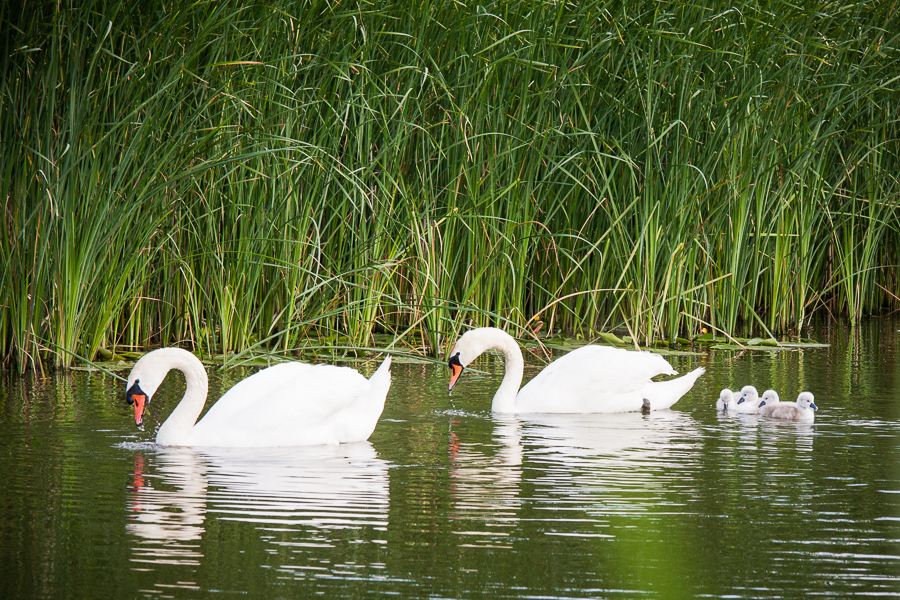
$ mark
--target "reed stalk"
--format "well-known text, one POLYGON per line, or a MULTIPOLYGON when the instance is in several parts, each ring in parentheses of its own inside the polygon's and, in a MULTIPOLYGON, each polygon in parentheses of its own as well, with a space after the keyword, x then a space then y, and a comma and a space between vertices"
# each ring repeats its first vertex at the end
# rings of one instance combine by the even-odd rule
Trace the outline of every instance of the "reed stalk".
POLYGON ((236 0, 154 4, 100 0, 73 2, 7 2, 0 10, 0 185, 5 200, 0 245, 0 354, 18 370, 71 362, 73 353, 93 358, 101 348, 128 350, 175 343, 226 356, 252 348, 284 355, 329 345, 363 349, 385 344, 438 356, 464 326, 495 324, 523 335, 538 313, 549 331, 586 336, 621 328, 642 344, 694 335, 705 322, 730 333, 743 326, 790 333, 816 314, 859 319, 900 309, 900 182, 900 9, 890 0, 864 0, 859 4, 748 2, 728 8, 713 3, 381 2, 346 3, 276 0, 250 5, 236 0))

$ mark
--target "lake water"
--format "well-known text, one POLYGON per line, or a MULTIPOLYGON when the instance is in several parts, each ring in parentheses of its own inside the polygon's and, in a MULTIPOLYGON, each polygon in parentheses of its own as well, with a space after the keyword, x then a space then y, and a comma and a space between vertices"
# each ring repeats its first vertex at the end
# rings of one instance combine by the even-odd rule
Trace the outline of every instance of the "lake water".
MULTIPOLYGON (((466 371, 451 398, 446 391, 448 371, 435 365, 394 362, 392 387, 382 420, 369 442, 335 447, 265 450, 161 449, 152 444, 153 428, 180 400, 184 382, 172 374, 155 399, 146 432, 135 431, 132 410, 123 402, 124 385, 104 375, 76 371, 49 378, 3 376, 0 395, 0 598, 355 598, 393 596, 404 598, 765 598, 899 596, 900 587, 900 321, 872 321, 855 330, 821 328, 812 334, 831 348, 784 352, 721 352, 669 359, 681 373, 702 364, 709 370, 673 409, 649 414, 494 417, 489 404, 503 373, 498 358, 479 363, 489 376, 466 371), (722 416, 712 408, 720 387, 776 388, 787 401, 803 389, 814 391, 819 409, 814 425, 722 416)), ((250 371, 212 372, 212 398, 250 371)))

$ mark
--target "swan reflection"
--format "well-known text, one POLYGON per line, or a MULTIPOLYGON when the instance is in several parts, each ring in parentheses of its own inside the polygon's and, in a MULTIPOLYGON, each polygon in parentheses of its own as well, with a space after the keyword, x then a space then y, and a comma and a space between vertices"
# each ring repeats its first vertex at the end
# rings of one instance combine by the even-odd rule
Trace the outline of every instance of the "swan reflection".
POLYGON ((673 499, 696 485, 689 475, 695 461, 699 435, 698 427, 689 415, 672 411, 655 411, 647 415, 636 413, 575 415, 529 415, 523 417, 522 435, 529 467, 539 473, 534 477, 532 506, 555 525, 548 535, 568 535, 582 537, 609 537, 612 516, 643 516, 649 513, 672 512, 679 503, 673 499), (567 525, 558 527, 564 521, 567 525))
POLYGON ((348 444, 295 448, 275 448, 249 452, 245 449, 223 449, 216 454, 206 455, 210 466, 209 480, 215 491, 210 492, 211 512, 220 515, 220 519, 284 526, 303 525, 325 530, 356 528, 365 525, 383 531, 387 525, 389 498, 388 463, 378 458, 370 442, 348 444))
POLYGON ((202 555, 199 549, 199 541, 202 535, 206 511, 207 480, 205 476, 205 467, 193 451, 180 448, 168 448, 155 455, 156 465, 155 472, 148 472, 146 457, 140 453, 135 455, 132 483, 127 501, 128 517, 125 530, 141 539, 140 543, 135 547, 132 561, 137 563, 160 564, 199 565, 202 555))
POLYGON ((389 498, 388 463, 378 458, 370 442, 351 444, 294 448, 254 449, 227 449, 157 448, 152 452, 135 454, 133 480, 127 503, 129 518, 125 529, 137 538, 132 561, 140 563, 197 566, 203 560, 200 544, 207 516, 222 520, 252 523, 257 531, 295 532, 292 536, 260 534, 275 545, 330 545, 329 531, 368 528, 384 531, 387 527, 389 498))
POLYGON ((697 485, 690 476, 698 445, 699 431, 693 419, 684 413, 669 411, 655 411, 647 415, 636 413, 608 414, 564 414, 494 415, 493 450, 471 443, 463 443, 451 433, 450 456, 451 495, 453 502, 454 533, 461 536, 461 546, 510 547, 521 507, 527 503, 539 520, 546 523, 544 534, 586 537, 608 537, 611 516, 642 515, 678 510, 674 499, 697 485), (523 461, 529 470, 527 485, 523 485, 523 461))
POLYGON ((480 444, 462 442, 456 434, 451 431, 449 452, 450 466, 450 495, 454 503, 450 518, 454 521, 453 532, 460 537, 460 545, 464 547, 506 547, 508 532, 518 523, 519 491, 522 474, 521 468, 523 451, 521 444, 520 422, 514 415, 495 416, 493 443, 489 448, 482 448, 480 444))
POLYGON ((682 443, 698 432, 693 419, 683 413, 671 411, 654 411, 647 415, 639 413, 591 414, 570 415, 564 414, 539 414, 522 416, 525 438, 529 446, 535 446, 534 454, 569 458, 606 457, 613 459, 628 460, 668 456, 686 449, 682 443), (672 445, 676 439, 681 441, 676 445, 672 445))

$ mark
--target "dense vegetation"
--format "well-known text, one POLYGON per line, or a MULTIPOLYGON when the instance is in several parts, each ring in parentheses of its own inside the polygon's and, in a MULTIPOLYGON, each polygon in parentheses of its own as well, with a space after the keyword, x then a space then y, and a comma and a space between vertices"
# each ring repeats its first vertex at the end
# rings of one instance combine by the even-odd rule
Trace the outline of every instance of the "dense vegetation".
POLYGON ((93 358, 100 349, 182 343, 213 354, 250 348, 278 352, 318 346, 371 347, 376 333, 388 333, 395 343, 439 354, 464 323, 495 323, 516 330, 538 314, 549 329, 586 334, 618 327, 643 341, 694 333, 701 327, 730 331, 743 322, 769 331, 793 329, 815 312, 852 318, 900 308, 900 92, 900 7, 895 0, 852 3, 759 1, 732 6, 681 2, 356 2, 271 0, 250 6, 242 1, 150 2, 19 0, 0 7, 0 188, 4 199, 0 259, 0 355, 23 371, 49 358, 68 365, 72 352, 93 358))

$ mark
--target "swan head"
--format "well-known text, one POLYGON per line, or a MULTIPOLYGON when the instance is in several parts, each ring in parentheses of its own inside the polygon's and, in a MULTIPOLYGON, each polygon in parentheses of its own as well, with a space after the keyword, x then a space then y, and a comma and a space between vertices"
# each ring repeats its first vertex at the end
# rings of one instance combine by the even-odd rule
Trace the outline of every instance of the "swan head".
POLYGON ((449 385, 449 390, 452 390, 456 382, 464 369, 464 365, 462 364, 459 351, 454 354, 451 354, 448 364, 451 373, 451 377, 449 385))
POLYGON ((762 400, 759 406, 762 406, 768 404, 772 404, 780 402, 779 396, 777 392, 773 390, 766 390, 762 396, 762 400))
POLYGON ((464 369, 479 356, 488 349, 495 349, 506 353, 514 347, 518 353, 518 345, 512 337, 499 329, 490 327, 471 329, 461 336, 454 345, 449 355, 448 363, 451 373, 451 379, 449 385, 449 391, 453 388, 464 369))
POLYGON ((469 364, 482 353, 484 349, 481 340, 480 329, 474 329, 467 332, 457 340, 452 349, 448 360, 451 376, 448 389, 451 391, 465 368, 469 364))
POLYGON ((814 410, 819 410, 814 401, 814 395, 810 392, 806 391, 799 394, 797 401, 797 405, 802 408, 810 408, 814 410))
POLYGON ((741 394, 740 398, 737 402, 738 405, 746 401, 751 402, 758 400, 758 391, 753 385, 744 386, 741 390, 741 394))

